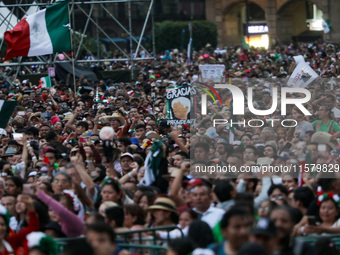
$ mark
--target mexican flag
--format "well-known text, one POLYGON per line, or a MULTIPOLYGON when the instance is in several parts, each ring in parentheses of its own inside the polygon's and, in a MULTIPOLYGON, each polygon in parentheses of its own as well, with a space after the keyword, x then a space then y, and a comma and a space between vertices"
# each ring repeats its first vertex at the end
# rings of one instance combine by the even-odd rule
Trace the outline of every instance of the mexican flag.
POLYGON ((241 40, 241 44, 243 48, 243 49, 248 50, 250 50, 249 44, 247 43, 244 37, 242 37, 241 40))
POLYGON ((67 51, 71 51, 70 25, 68 7, 68 0, 64 1, 60 1, 23 19, 15 26, 13 30, 5 31, 4 38, 7 44, 7 52, 4 61, 19 56, 37 56, 50 54, 58 52, 67 51))
POLYGON ((0 128, 6 128, 6 127, 11 116, 17 104, 17 101, 10 101, 0 100, 0 128))
POLYGON ((332 25, 331 27, 330 22, 327 18, 327 20, 323 20, 322 22, 322 26, 324 30, 324 34, 326 34, 333 30, 332 25))
POLYGON ((51 88, 51 80, 49 76, 45 77, 41 77, 40 79, 38 88, 51 88))

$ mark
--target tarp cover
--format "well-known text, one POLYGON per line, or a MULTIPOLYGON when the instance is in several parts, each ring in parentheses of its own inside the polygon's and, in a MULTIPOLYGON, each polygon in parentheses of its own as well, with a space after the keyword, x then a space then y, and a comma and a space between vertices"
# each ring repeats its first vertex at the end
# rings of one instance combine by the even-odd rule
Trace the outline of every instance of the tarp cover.
MULTIPOLYGON (((66 81, 68 73, 73 74, 72 63, 55 63, 56 70, 56 74, 58 78, 64 81, 66 81)), ((75 74, 76 78, 78 78, 82 75, 84 75, 86 79, 94 81, 96 81, 98 80, 97 76, 93 71, 88 68, 82 66, 76 65, 75 66, 75 74)), ((70 79, 70 83, 73 83, 73 79, 70 79)))

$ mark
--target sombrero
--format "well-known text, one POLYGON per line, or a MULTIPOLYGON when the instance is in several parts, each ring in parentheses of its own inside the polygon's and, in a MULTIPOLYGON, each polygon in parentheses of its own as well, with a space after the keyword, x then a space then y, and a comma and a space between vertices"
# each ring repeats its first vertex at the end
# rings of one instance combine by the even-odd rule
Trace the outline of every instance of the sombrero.
POLYGON ((121 125, 122 126, 123 126, 127 123, 126 122, 124 117, 117 113, 113 113, 112 115, 112 119, 115 119, 119 121, 121 125))
POLYGON ((178 212, 176 208, 175 204, 171 199, 163 197, 159 197, 161 198, 157 198, 153 205, 148 207, 148 210, 158 210, 156 209, 163 210, 173 212, 177 214, 178 212))
POLYGON ((126 123, 125 118, 119 114, 118 113, 114 113, 111 115, 102 116, 100 119, 102 124, 106 124, 113 120, 118 120, 120 122, 120 126, 124 126, 126 123))

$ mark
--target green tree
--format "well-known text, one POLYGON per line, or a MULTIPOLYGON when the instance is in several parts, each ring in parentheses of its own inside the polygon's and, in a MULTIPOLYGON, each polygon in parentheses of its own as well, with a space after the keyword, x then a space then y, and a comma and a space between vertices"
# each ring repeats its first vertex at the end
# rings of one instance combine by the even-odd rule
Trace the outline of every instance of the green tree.
POLYGON ((212 22, 203 20, 197 20, 195 21, 167 21, 155 23, 155 36, 157 53, 169 49, 177 48, 181 50, 186 49, 190 37, 189 30, 189 23, 191 22, 192 28, 193 48, 197 50, 202 48, 208 43, 215 48, 217 44, 217 30, 216 26, 212 22), (185 42, 184 45, 180 42, 185 42))

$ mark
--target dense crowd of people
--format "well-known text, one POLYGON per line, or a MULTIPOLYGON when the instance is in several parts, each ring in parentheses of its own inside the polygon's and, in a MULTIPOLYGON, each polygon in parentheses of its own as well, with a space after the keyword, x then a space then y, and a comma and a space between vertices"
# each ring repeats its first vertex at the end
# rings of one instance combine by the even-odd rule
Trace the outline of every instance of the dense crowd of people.
MULTIPOLYGON (((149 248, 127 249, 123 244, 138 244, 139 237, 137 231, 141 231, 143 245, 155 244, 166 247, 167 255, 206 254, 228 255, 303 254, 339 254, 330 234, 340 234, 339 208, 340 204, 339 148, 340 128, 340 49, 336 44, 320 43, 310 44, 294 44, 263 50, 233 48, 214 50, 208 47, 195 53, 190 65, 185 51, 170 50, 150 61, 139 61, 135 67, 139 72, 137 79, 126 82, 107 80, 92 81, 83 76, 76 79, 75 93, 71 73, 66 80, 52 79, 52 88, 46 88, 15 77, 13 67, 2 70, 12 82, 2 79, 0 98, 18 102, 6 127, 0 129, 0 202, 0 254, 72 254, 79 253, 101 255, 124 254, 150 254, 149 248), (280 103, 271 115, 255 116, 245 104, 245 116, 233 116, 231 92, 226 88, 219 91, 222 104, 209 101, 207 115, 194 113, 195 124, 169 125, 166 88, 180 86, 188 87, 199 86, 201 79, 199 64, 225 64, 223 82, 237 85, 248 98, 247 87, 253 87, 253 106, 257 109, 266 110, 272 107, 273 88, 284 86, 296 66, 292 56, 302 55, 319 77, 307 86, 312 99, 303 106, 312 114, 307 116, 298 107, 288 104, 287 115, 281 115, 280 103), (266 166, 287 166, 291 171, 277 173, 241 172, 243 166, 262 168, 266 166), (57 239, 77 240, 85 236, 84 243, 74 243, 61 253, 57 239), (216 119, 233 119, 238 125, 214 125, 216 119), (304 242, 300 236, 318 236, 315 246, 304 242), (294 120, 297 126, 285 127, 279 123, 286 119, 294 120), (205 171, 201 169, 225 169, 229 167, 238 170, 233 172, 217 171, 205 171), (241 124, 252 119, 263 124, 254 126, 241 124), (268 119, 279 119, 273 123, 268 119)), ((104 70, 119 68, 130 69, 129 64, 102 63, 95 67, 104 70)), ((290 99, 301 98, 301 93, 290 94, 290 99)), ((201 107, 201 100, 194 100, 197 109, 201 107)))

